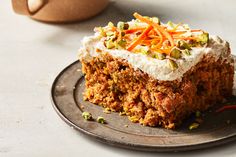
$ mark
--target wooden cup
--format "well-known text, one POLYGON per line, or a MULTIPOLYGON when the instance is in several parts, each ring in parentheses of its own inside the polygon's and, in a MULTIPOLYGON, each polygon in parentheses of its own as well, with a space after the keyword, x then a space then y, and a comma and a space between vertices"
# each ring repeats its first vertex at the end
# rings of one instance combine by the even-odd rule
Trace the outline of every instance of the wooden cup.
POLYGON ((32 18, 40 21, 58 23, 62 23, 73 22, 83 20, 88 18, 94 16, 100 12, 107 6, 108 2, 108 0, 12 0, 12 4, 13 8, 16 13, 32 17, 32 18))

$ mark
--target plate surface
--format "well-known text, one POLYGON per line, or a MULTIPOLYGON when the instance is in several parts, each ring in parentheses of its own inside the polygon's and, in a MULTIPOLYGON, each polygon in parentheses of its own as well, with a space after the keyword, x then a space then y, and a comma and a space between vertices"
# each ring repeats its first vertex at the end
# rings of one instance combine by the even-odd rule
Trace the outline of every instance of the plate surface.
MULTIPOLYGON (((147 127, 134 123, 130 122, 126 116, 119 116, 119 113, 115 113, 107 114, 103 112, 103 108, 97 105, 95 105, 83 100, 84 82, 84 78, 81 69, 81 63, 77 61, 70 65, 59 74, 52 85, 51 94, 54 108, 60 117, 68 124, 76 129, 105 143, 125 148, 138 150, 166 152, 171 151, 183 151, 211 147, 223 144, 231 141, 236 140, 236 125, 235 110, 226 111, 222 113, 216 114, 214 109, 203 114, 203 122, 200 127, 194 130, 189 130, 188 127, 193 121, 191 117, 187 120, 184 123, 178 130, 169 130, 156 127, 147 127), (107 124, 101 124, 94 121, 85 121, 81 115, 83 111, 87 111, 91 113, 96 120, 96 116, 103 116, 106 120, 107 124)), ((236 102, 236 98, 232 98, 228 103, 232 103, 236 102)))

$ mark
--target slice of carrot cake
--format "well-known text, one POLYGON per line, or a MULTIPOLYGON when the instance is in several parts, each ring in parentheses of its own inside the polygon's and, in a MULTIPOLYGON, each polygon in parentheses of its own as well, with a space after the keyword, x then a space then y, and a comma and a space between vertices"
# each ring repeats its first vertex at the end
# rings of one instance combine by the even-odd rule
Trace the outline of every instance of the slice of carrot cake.
POLYGON ((95 28, 95 35, 83 39, 83 45, 79 51, 79 59, 82 64, 82 70, 85 75, 86 87, 84 94, 84 98, 93 103, 127 115, 131 121, 140 123, 149 126, 161 126, 167 128, 174 128, 180 124, 189 115, 197 111, 203 111, 215 104, 221 102, 226 98, 232 95, 234 68, 229 43, 216 36, 212 36, 200 29, 190 29, 188 25, 180 23, 176 24, 169 22, 166 24, 160 22, 158 18, 142 16, 134 12, 134 20, 127 22, 118 22, 117 26, 110 22, 104 27, 99 27, 95 28))

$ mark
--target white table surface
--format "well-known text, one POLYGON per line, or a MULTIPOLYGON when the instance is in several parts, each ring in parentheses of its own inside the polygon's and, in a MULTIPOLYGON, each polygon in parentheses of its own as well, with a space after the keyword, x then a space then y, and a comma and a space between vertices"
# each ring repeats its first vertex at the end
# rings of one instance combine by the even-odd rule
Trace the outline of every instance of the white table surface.
POLYGON ((77 59, 77 50, 81 45, 80 41, 83 36, 92 34, 95 26, 105 25, 109 21, 117 22, 119 20, 130 20, 134 11, 138 12, 145 15, 158 16, 165 22, 169 20, 188 23, 194 28, 201 28, 208 31, 212 34, 218 34, 231 43, 232 52, 236 52, 236 1, 232 0, 190 0, 186 1, 182 0, 121 0, 111 2, 109 6, 103 13, 96 17, 78 24, 60 25, 45 24, 30 19, 26 17, 14 14, 12 10, 10 0, 1 0, 0 11, 0 113, 0 157, 45 157, 49 156, 64 157, 85 157, 92 156, 115 157, 131 156, 136 157, 147 156, 159 156, 168 157, 177 156, 181 157, 198 156, 209 156, 220 157, 225 156, 236 157, 236 142, 215 148, 210 149, 180 153, 153 153, 133 151, 109 146, 96 141, 70 128, 61 120, 52 107, 50 97, 50 88, 53 81, 57 74, 65 67, 77 59))

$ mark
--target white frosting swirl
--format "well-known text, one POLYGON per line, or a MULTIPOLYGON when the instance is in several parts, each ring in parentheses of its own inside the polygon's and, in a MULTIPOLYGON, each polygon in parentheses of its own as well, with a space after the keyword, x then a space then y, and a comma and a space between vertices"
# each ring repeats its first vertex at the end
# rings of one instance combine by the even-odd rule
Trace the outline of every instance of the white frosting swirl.
POLYGON ((184 56, 180 59, 175 60, 179 67, 175 70, 171 70, 167 63, 167 59, 161 60, 156 59, 140 53, 132 53, 126 50, 108 49, 105 47, 98 34, 93 35, 95 36, 85 37, 82 42, 83 46, 79 50, 79 59, 85 61, 90 61, 94 57, 98 57, 102 53, 95 50, 100 49, 104 53, 108 53, 114 57, 125 59, 129 64, 133 66, 134 69, 139 69, 156 79, 164 81, 172 81, 178 79, 182 79, 183 75, 192 67, 196 65, 202 58, 205 54, 213 56, 216 60, 220 57, 224 58, 226 61, 231 62, 231 56, 229 50, 229 43, 221 39, 217 36, 210 36, 210 40, 208 46, 199 48, 192 48, 190 56, 184 56))

